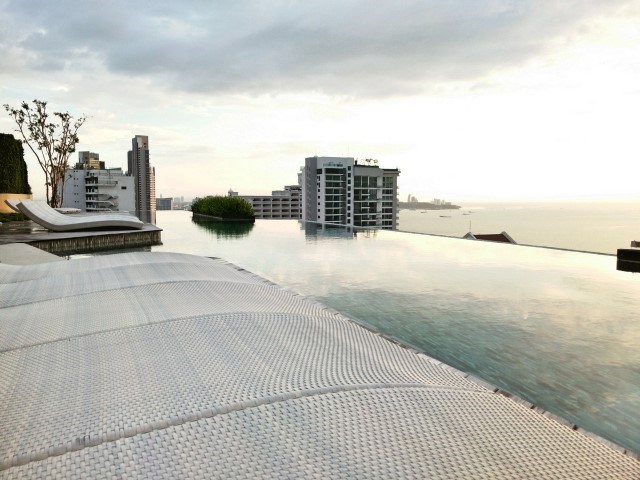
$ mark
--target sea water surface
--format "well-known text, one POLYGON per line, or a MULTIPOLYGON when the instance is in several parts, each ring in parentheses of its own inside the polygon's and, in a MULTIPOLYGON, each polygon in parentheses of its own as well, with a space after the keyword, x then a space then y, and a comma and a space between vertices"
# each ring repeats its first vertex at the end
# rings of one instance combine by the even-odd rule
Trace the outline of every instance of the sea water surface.
POLYGON ((297 292, 314 297, 329 306, 454 367, 476 375, 508 391, 637 453, 640 449, 640 275, 617 271, 615 256, 609 256, 378 230, 356 232, 341 228, 325 228, 292 220, 259 220, 254 224, 231 225, 192 221, 189 211, 158 212, 157 221, 162 231, 163 246, 153 247, 153 251, 169 251, 220 257, 297 292))
POLYGON ((618 248, 628 248, 632 240, 640 240, 640 198, 636 201, 618 202, 571 202, 555 203, 551 202, 527 203, 477 203, 463 205, 459 210, 399 210, 399 229, 403 231, 451 236, 460 238, 470 231, 479 234, 507 232, 519 244, 534 245, 585 251, 615 254, 618 248))

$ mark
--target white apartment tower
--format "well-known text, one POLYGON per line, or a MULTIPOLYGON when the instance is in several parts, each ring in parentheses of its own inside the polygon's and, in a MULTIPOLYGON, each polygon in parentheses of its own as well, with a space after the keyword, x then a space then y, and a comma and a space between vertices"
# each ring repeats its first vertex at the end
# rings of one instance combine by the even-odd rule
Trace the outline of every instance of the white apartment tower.
POLYGON ((358 161, 351 157, 310 157, 305 159, 305 165, 300 172, 299 181, 302 188, 302 220, 330 224, 335 224, 358 227, 372 227, 393 230, 397 229, 397 217, 398 205, 397 196, 399 169, 381 169, 374 160, 358 161))
POLYGON ((128 152, 128 175, 134 177, 136 215, 143 221, 149 223, 155 223, 156 206, 155 191, 155 170, 150 164, 149 143, 148 136, 136 135, 132 140, 132 150, 128 152))

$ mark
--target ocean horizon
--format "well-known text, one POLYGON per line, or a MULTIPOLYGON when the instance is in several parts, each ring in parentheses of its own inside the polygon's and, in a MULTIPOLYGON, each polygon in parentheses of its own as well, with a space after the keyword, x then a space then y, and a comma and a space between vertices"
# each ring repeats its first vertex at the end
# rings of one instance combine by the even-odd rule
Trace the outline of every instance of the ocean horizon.
POLYGON ((413 210, 403 209, 399 211, 399 225, 398 230, 406 232, 448 236, 460 238, 470 231, 475 234, 499 233, 505 231, 519 244, 607 254, 616 254, 617 248, 628 248, 632 240, 640 240, 640 201, 573 201, 569 202, 471 202, 461 205, 461 209, 441 210, 413 210))

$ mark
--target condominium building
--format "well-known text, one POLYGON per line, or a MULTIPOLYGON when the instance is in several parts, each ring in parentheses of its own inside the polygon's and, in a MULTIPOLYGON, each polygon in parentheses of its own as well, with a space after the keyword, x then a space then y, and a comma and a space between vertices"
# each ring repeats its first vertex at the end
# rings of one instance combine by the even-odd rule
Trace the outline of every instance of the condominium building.
POLYGON ((253 206, 255 218, 270 219, 301 219, 301 187, 298 185, 291 185, 285 186, 283 190, 272 191, 271 196, 247 195, 239 195, 234 190, 229 190, 229 196, 238 196, 246 200, 253 206))
POLYGON ((150 157, 148 136, 136 135, 132 140, 132 149, 128 153, 128 170, 127 174, 134 178, 135 192, 135 206, 136 214, 142 221, 146 222, 155 223, 156 202, 155 193, 155 169, 150 164, 150 157))
POLYGON ((134 178, 126 175, 121 168, 106 168, 105 163, 99 160, 99 155, 91 152, 79 152, 79 161, 73 169, 67 169, 62 207, 71 208, 77 208, 84 211, 118 211, 135 212, 134 178))
POLYGON ((302 188, 302 219, 307 221, 359 227, 373 227, 392 230, 397 228, 397 220, 398 204, 397 197, 399 169, 381 169, 375 160, 357 160, 351 157, 315 157, 305 158, 305 164, 299 175, 299 182, 302 188))

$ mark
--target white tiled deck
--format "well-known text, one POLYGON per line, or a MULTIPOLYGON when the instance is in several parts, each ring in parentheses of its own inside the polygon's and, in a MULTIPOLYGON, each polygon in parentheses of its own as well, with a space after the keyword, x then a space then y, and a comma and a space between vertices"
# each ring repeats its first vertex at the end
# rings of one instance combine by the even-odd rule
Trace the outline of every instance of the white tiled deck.
POLYGON ((133 253, 23 266, 0 265, 0 478, 76 477, 221 478, 554 478, 640 478, 640 462, 475 383, 460 373, 388 341, 335 312, 222 261, 180 254, 133 253))

